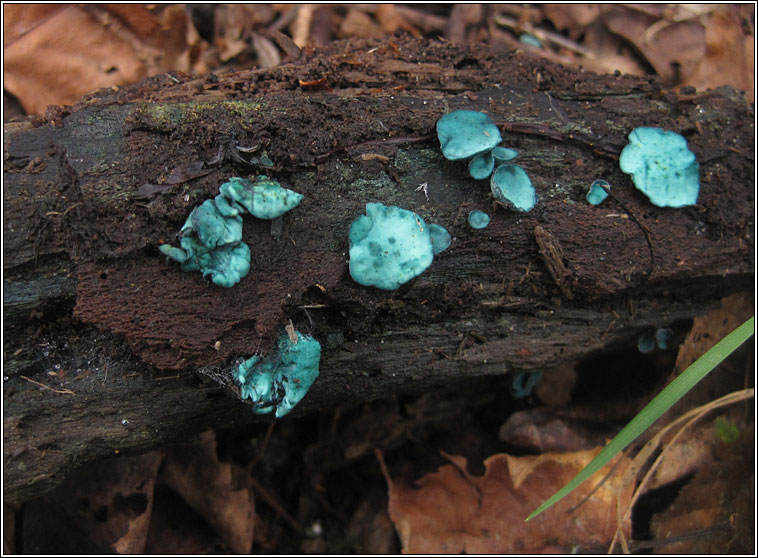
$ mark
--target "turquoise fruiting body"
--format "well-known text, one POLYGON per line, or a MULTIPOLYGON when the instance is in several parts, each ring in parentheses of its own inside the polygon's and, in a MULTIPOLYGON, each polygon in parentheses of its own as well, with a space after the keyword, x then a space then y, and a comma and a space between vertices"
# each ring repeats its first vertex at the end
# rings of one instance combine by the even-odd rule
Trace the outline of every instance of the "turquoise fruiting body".
POLYGON ((439 141, 444 157, 450 160, 469 160, 468 169, 471 177, 478 180, 485 179, 491 175, 496 164, 511 160, 518 156, 518 151, 497 145, 502 139, 498 129, 487 115, 481 112, 465 110, 458 110, 447 114, 439 119, 436 126, 439 141))
POLYGON ((281 187, 279 183, 264 176, 258 176, 255 182, 237 177, 231 178, 219 187, 220 195, 228 200, 231 206, 243 207, 252 215, 261 219, 273 219, 296 207, 303 200, 303 195, 281 187))
POLYGON ((518 151, 513 149, 507 148, 501 146, 497 146, 491 151, 492 155, 497 162, 505 162, 514 159, 518 156, 518 151))
POLYGON ((668 350, 668 345, 670 341, 673 336, 673 330, 669 328, 658 328, 655 333, 655 337, 656 343, 659 349, 664 350, 668 350))
POLYGON ((443 154, 448 160, 461 160, 468 159, 492 150, 501 140, 501 135, 498 129, 487 115, 478 111, 458 110, 445 115, 438 120, 436 126, 438 136, 443 154))
POLYGON ((211 249, 221 246, 239 242, 242 238, 242 219, 239 215, 235 216, 226 216, 218 209, 214 200, 207 200, 193 210, 180 231, 180 237, 196 235, 201 244, 211 249))
POLYGON ((537 202, 537 196, 534 188, 529 178, 524 169, 516 165, 506 163, 498 167, 492 175, 491 180, 491 190, 495 198, 504 205, 509 208, 524 212, 528 212, 534 207, 537 202))
POLYGON ((238 365, 234 372, 234 377, 240 383, 241 399, 250 398, 253 402, 253 411, 259 414, 274 412, 276 417, 284 416, 292 410, 303 398, 318 376, 321 350, 320 343, 312 337, 293 331, 294 341, 286 331, 282 334, 272 355, 264 359, 258 356, 254 356, 238 365))
POLYGON ((598 205, 604 201, 608 197, 608 193, 606 189, 610 187, 610 185, 606 180, 599 179, 592 182, 586 196, 586 201, 592 205, 598 205))
POLYGON ((251 258, 250 248, 242 241, 242 215, 246 210, 258 218, 272 219, 297 206, 304 197, 300 194, 283 188, 275 181, 260 175, 255 183, 245 179, 234 177, 219 187, 220 193, 212 200, 207 200, 191 212, 179 234, 181 248, 165 244, 158 249, 168 257, 182 264, 182 271, 200 271, 205 279, 209 277, 214 284, 228 288, 233 286, 249 273, 251 258))
POLYGON ((162 253, 182 264, 182 271, 200 271, 205 279, 209 277, 214 284, 227 288, 236 284, 249 272, 251 256, 248 246, 241 242, 242 236, 242 218, 238 215, 223 214, 214 200, 207 200, 191 212, 179 234, 181 248, 165 245, 159 247, 162 253))
POLYGON ((637 343, 638 349, 641 353, 646 354, 651 353, 655 348, 655 341, 653 336, 650 332, 646 332, 641 334, 639 338, 637 343))
POLYGON ((619 167, 623 172, 631 175, 636 188, 645 194, 654 205, 661 207, 682 207, 696 204, 699 192, 699 166, 693 153, 689 150, 685 139, 674 132, 652 127, 642 127, 634 129, 629 135, 629 144, 622 150, 619 160, 619 167))
POLYGON ((511 394, 516 398, 524 398, 530 395, 535 387, 540 382, 542 375, 542 371, 535 371, 531 372, 520 372, 513 380, 511 386, 511 394))
POLYGON ((432 241, 433 254, 436 255, 447 249, 451 243, 451 236, 445 228, 437 224, 429 224, 429 228, 431 243, 432 241))
POLYGON ((421 217, 410 211, 394 206, 386 206, 380 203, 367 203, 366 214, 359 217, 352 223, 349 232, 349 272, 354 281, 365 286, 372 286, 386 290, 394 290, 426 270, 432 264, 434 253, 429 228, 421 217))
POLYGON ((490 176, 494 168, 495 162, 491 151, 486 152, 486 153, 476 156, 469 161, 468 169, 471 177, 478 180, 485 179, 490 176))
POLYGON ((520 42, 526 45, 536 48, 541 49, 542 45, 541 41, 536 37, 528 33, 524 32, 519 37, 520 42))
POLYGON ((478 230, 483 229, 487 227, 490 221, 489 215, 481 211, 477 210, 472 210, 468 216, 468 224, 474 229, 478 230))

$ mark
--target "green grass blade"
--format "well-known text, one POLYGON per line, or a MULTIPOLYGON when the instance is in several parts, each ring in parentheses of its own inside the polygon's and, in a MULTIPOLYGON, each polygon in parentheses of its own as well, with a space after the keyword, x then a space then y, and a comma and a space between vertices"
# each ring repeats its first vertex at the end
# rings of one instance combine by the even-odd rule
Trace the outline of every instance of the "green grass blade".
POLYGON ((676 378, 667 386, 605 446, 595 458, 567 484, 542 504, 526 518, 526 522, 542 513, 571 492, 582 483, 588 479, 604 466, 617 454, 625 448, 649 427, 695 385, 752 335, 754 330, 754 316, 745 322, 717 343, 676 378))

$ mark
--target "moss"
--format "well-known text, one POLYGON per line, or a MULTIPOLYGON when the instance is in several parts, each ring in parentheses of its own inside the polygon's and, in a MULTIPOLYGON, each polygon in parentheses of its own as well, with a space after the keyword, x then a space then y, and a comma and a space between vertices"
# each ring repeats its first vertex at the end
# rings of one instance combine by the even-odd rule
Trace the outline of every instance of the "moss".
POLYGON ((163 103, 146 103, 140 106, 135 112, 135 117, 149 128, 167 132, 173 131, 184 125, 188 125, 203 121, 223 122, 227 123, 236 122, 241 124, 243 128, 246 121, 251 121, 259 117, 261 111, 265 105, 259 102, 241 101, 223 101, 219 102, 163 103))

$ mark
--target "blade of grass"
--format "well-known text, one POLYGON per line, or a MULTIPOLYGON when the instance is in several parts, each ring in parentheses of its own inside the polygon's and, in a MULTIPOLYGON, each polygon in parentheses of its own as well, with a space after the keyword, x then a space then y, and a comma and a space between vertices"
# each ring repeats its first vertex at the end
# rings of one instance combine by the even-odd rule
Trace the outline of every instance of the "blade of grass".
POLYGON ((527 517, 525 521, 529 521, 549 508, 570 493, 604 466, 618 453, 624 449, 641 434, 685 394, 752 335, 754 330, 754 317, 752 317, 722 339, 692 364, 666 387, 606 445, 594 459, 568 483, 527 517))

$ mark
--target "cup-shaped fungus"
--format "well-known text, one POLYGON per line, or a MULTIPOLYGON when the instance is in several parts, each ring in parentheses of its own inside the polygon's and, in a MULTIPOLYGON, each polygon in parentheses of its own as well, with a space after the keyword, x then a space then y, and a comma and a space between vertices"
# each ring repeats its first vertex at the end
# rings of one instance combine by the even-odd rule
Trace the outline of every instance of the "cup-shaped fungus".
POLYGON ((478 210, 472 210, 468 216, 468 224, 474 229, 480 230, 486 228, 490 222, 490 218, 488 214, 478 210))
POLYGON ((232 207, 243 207, 252 215, 261 219, 273 219, 282 215, 295 207, 300 203, 304 196, 291 190, 283 188, 278 182, 265 176, 258 176, 255 182, 246 179, 235 177, 231 178, 219 188, 220 195, 229 200, 232 207))
POLYGON ((434 255, 441 253, 449 247, 451 243, 451 236, 445 228, 437 224, 429 224, 429 229, 434 255))
POLYGON ((283 332, 272 355, 264 359, 258 356, 254 356, 241 363, 233 373, 239 383, 242 399, 250 398, 253 402, 253 411, 259 414, 274 412, 276 417, 280 417, 290 412, 303 398, 319 374, 319 368, 321 348, 320 343, 314 338, 295 331, 292 339, 287 332, 283 332))
POLYGON ((537 202, 537 196, 534 188, 529 178, 524 169, 519 166, 511 164, 503 164, 498 167, 493 174, 490 181, 492 192, 497 201, 509 208, 524 212, 528 212, 534 207, 537 202))
POLYGON ((518 151, 510 148, 506 148, 501 146, 497 146, 491 152, 495 160, 500 163, 508 161, 515 159, 518 155, 518 151))
POLYGON ((587 193, 586 198, 587 202, 593 205, 598 205, 604 201, 609 195, 607 190, 610 186, 609 182, 599 179, 592 182, 587 193))
POLYGON ((644 354, 648 354, 654 351, 656 346, 654 336, 648 331, 642 333, 638 339, 637 345, 639 352, 644 354))
POLYGON ((274 219, 298 205, 303 198, 301 194, 281 187, 279 183, 264 176, 258 176, 255 183, 235 176, 222 184, 215 199, 206 201, 192 211, 180 232, 180 248, 164 244, 159 247, 160 252, 182 264, 182 271, 199 271, 217 285, 228 288, 238 283, 249 272, 251 257, 250 249, 242 240, 242 214, 246 210, 254 216, 263 219, 274 219))
POLYGON ((349 232, 349 272, 354 281, 365 286, 373 286, 386 290, 394 290, 426 270, 432 264, 434 252, 429 228, 421 217, 411 211, 394 206, 386 206, 380 203, 367 203, 366 208, 366 215, 361 215, 351 224, 349 232))
POLYGON ((206 247, 211 248, 239 242, 242 238, 242 219, 239 215, 235 216, 224 216, 218 208, 214 200, 207 200, 193 210, 180 231, 180 237, 195 234, 201 243, 206 247))
POLYGON ((699 166, 694 155, 688 148, 687 141, 677 133, 653 127, 641 127, 633 130, 628 137, 630 143, 622 150, 619 160, 619 167, 623 172, 631 175, 636 188, 645 194, 654 205, 661 207, 682 207, 696 204, 699 192, 699 166))
POLYGON ((656 344, 660 350, 667 350, 670 342, 673 336, 673 330, 669 328, 660 328, 656 330, 655 335, 656 344))
POLYGON ((487 115, 481 112, 466 110, 458 110, 445 115, 438 120, 436 126, 438 137, 444 157, 451 161, 468 159, 491 151, 501 140, 501 135, 498 129, 487 115))
POLYGON ((472 178, 479 180, 485 179, 490 176, 493 171, 495 162, 492 152, 491 150, 483 154, 478 155, 471 159, 468 166, 469 173, 472 178))

